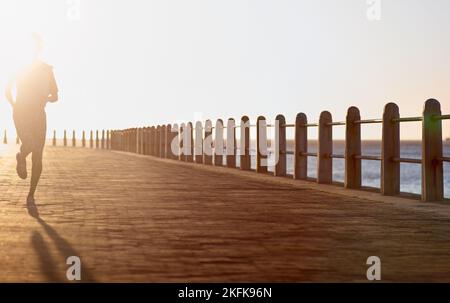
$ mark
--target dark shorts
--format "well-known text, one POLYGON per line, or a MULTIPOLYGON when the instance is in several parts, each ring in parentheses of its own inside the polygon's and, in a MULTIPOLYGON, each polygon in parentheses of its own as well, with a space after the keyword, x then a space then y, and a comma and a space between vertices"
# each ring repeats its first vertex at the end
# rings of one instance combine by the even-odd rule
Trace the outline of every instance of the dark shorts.
POLYGON ((22 143, 22 152, 38 152, 42 151, 45 145, 47 124, 46 123, 46 114, 44 109, 38 109, 30 107, 23 107, 16 105, 13 112, 13 117, 16 129, 18 136, 22 143))

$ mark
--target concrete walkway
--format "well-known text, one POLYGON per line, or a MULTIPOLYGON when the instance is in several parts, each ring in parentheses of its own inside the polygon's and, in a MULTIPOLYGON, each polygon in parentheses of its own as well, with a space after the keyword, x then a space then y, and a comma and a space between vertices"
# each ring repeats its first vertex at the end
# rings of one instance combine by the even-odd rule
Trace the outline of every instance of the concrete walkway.
POLYGON ((382 198, 377 194, 341 190, 333 186, 321 186, 231 169, 209 167, 110 151, 76 148, 46 147, 44 170, 34 206, 25 204, 29 181, 20 180, 15 173, 14 145, 0 154, 0 282, 43 281, 66 281, 66 257, 79 256, 82 260, 82 281, 138 281, 142 282, 251 281, 279 282, 324 281, 366 281, 367 257, 380 256, 382 264, 382 280, 387 281, 450 281, 450 206, 424 203, 397 198, 382 198))

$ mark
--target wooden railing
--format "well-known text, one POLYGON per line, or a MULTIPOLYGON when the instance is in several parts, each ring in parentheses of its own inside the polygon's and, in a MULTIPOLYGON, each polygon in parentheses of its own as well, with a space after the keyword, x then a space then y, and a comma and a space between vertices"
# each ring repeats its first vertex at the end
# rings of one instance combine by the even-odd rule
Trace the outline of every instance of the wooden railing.
MULTIPOLYGON (((298 113, 294 124, 287 124, 284 115, 277 115, 274 124, 267 124, 265 117, 259 116, 255 124, 251 124, 247 115, 241 118, 240 125, 236 125, 234 119, 228 119, 226 127, 221 119, 216 120, 215 127, 209 119, 204 124, 197 122, 194 128, 192 123, 172 124, 117 130, 103 130, 90 133, 87 140, 85 131, 82 132, 82 146, 86 148, 88 140, 90 147, 123 151, 158 157, 210 165, 222 166, 225 161, 227 167, 237 168, 237 160, 236 129, 240 129, 239 166, 241 170, 251 170, 250 135, 250 128, 256 127, 256 173, 267 173, 267 127, 275 127, 274 147, 277 160, 274 166, 274 176, 287 177, 287 155, 292 154, 294 161, 294 173, 291 177, 298 180, 307 180, 307 158, 317 157, 317 182, 321 184, 332 184, 332 159, 345 159, 344 188, 355 189, 362 189, 362 160, 379 161, 381 168, 380 192, 384 195, 400 195, 400 163, 420 164, 422 172, 422 186, 421 197, 423 201, 442 201, 444 197, 444 181, 443 162, 450 162, 450 157, 443 156, 442 120, 450 119, 450 115, 442 115, 439 102, 433 99, 426 100, 422 116, 414 117, 400 117, 398 106, 394 103, 385 104, 383 117, 378 119, 361 119, 359 109, 353 106, 348 109, 345 121, 333 121, 331 113, 327 111, 321 112, 318 123, 310 123, 304 113, 298 113), (422 159, 405 158, 400 156, 400 123, 422 122, 422 159), (362 124, 382 124, 381 154, 377 156, 361 154, 361 128, 362 124), (345 154, 333 154, 333 127, 345 127, 345 154), (317 153, 308 152, 308 128, 318 128, 317 153), (295 130, 294 151, 287 151, 286 131, 289 127, 295 130), (224 141, 224 134, 226 129, 227 135, 224 141)), ((63 145, 68 146, 67 134, 64 130, 63 145)), ((72 134, 72 146, 76 146, 75 130, 72 134)), ((56 145, 56 131, 51 142, 56 145)))
POLYGON ((201 122, 197 122, 195 129, 196 135, 194 140, 192 123, 177 125, 164 125, 111 131, 111 149, 210 165, 223 165, 224 149, 226 153, 226 167, 236 167, 236 129, 241 128, 241 136, 240 169, 250 171, 250 127, 257 127, 256 147, 256 173, 267 173, 267 165, 262 164, 267 157, 267 127, 275 127, 275 151, 279 157, 275 164, 274 176, 286 176, 286 154, 292 154, 294 158, 294 179, 307 180, 307 157, 317 157, 317 182, 323 184, 332 184, 332 160, 336 158, 345 160, 345 170, 344 187, 352 189, 361 189, 362 173, 361 160, 380 161, 381 169, 381 185, 380 192, 384 195, 398 195, 400 191, 400 163, 420 164, 422 168, 422 192, 421 196, 423 201, 443 201, 444 194, 443 162, 450 162, 450 157, 443 157, 442 120, 450 119, 450 115, 442 115, 439 101, 430 98, 425 104, 422 117, 400 117, 398 105, 391 103, 387 104, 384 109, 383 117, 379 119, 361 119, 359 109, 353 106, 348 109, 345 121, 332 121, 332 114, 327 111, 322 112, 318 123, 309 123, 304 113, 298 113, 294 124, 287 124, 283 115, 277 115, 275 125, 267 125, 264 117, 259 116, 255 125, 250 125, 248 116, 242 116, 240 126, 235 125, 234 119, 229 119, 225 127, 220 119, 216 122, 216 126, 212 128, 211 121, 207 120, 204 127, 201 122), (400 154, 400 123, 422 122, 422 159, 402 158, 400 154), (382 124, 381 154, 378 156, 361 154, 361 128, 362 124, 382 124), (333 127, 345 126, 345 154, 333 154, 333 127), (307 128, 318 127, 318 146, 317 153, 308 153, 308 135, 307 128), (295 128, 294 151, 287 151, 286 128, 295 128), (223 130, 227 130, 226 146, 224 146, 223 130), (212 139, 212 129, 215 129, 215 139, 212 139))

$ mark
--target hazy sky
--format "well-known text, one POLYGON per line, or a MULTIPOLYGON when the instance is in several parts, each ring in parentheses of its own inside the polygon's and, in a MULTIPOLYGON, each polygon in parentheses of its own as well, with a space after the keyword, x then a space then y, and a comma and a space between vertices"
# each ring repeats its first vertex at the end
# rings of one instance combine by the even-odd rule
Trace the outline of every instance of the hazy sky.
MULTIPOLYGON (((321 110, 330 110, 335 120, 343 120, 348 106, 358 106, 364 118, 380 118, 385 102, 398 102, 402 116, 419 116, 425 100, 432 97, 440 100, 444 113, 450 113, 450 0, 381 0, 380 20, 371 21, 366 12, 372 6, 364 0, 257 1, 233 0, 158 0, 71 0, 0 0, 0 84, 3 88, 8 75, 13 71, 24 47, 23 41, 34 31, 39 32, 45 40, 45 60, 53 65, 60 90, 60 103, 47 105, 49 129, 117 128, 210 118, 238 118, 245 113, 253 119, 260 114, 272 119, 280 112, 292 123, 297 112, 305 112, 311 121, 316 121, 321 110), (76 5, 80 3, 78 18, 76 5)), ((12 128, 11 110, 2 94, 0 98, 0 128, 12 128)), ((402 127, 402 137, 408 139, 420 137, 420 123, 412 123, 402 127)), ((363 138, 379 138, 380 126, 363 126, 363 138)), ((450 136, 450 122, 444 122, 445 136, 450 136)), ((342 136, 343 130, 336 132, 336 137, 342 136)))

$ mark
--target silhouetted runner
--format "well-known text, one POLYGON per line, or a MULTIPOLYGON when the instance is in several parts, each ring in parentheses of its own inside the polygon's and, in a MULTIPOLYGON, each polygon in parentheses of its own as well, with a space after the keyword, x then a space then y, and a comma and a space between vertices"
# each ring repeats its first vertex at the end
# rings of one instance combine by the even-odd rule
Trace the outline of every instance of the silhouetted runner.
POLYGON ((42 159, 46 136, 46 116, 45 107, 47 102, 56 102, 58 99, 58 90, 52 67, 39 59, 39 55, 42 49, 42 45, 39 37, 35 35, 36 48, 35 57, 32 63, 23 70, 7 84, 6 96, 13 108, 13 117, 18 136, 21 142, 20 152, 16 154, 17 164, 16 170, 20 178, 27 179, 26 157, 31 153, 32 155, 32 166, 30 188, 27 201, 34 201, 34 195, 42 170, 42 159), (13 97, 13 90, 14 84, 16 89, 16 101, 13 97))

